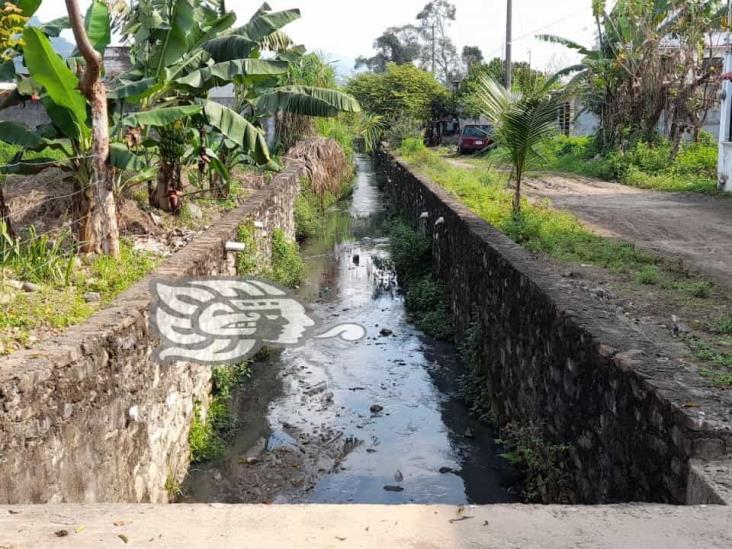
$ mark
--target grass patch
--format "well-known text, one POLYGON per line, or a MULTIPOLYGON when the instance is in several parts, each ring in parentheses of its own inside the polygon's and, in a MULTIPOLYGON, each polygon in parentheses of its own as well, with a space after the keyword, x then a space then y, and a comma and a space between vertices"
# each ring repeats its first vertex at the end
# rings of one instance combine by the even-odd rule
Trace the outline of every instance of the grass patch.
POLYGON ((603 152, 598 150, 592 137, 588 136, 578 137, 557 136, 543 144, 539 150, 543 160, 539 167, 546 170, 573 173, 608 180, 613 180, 627 185, 650 190, 680 192, 717 193, 717 144, 710 135, 703 135, 699 143, 685 143, 672 162, 672 147, 668 141, 661 139, 656 143, 650 144, 639 142, 624 151, 603 152))
POLYGON ((453 166, 437 154, 409 140, 399 151, 399 155, 410 165, 453 194, 478 215, 532 252, 545 253, 561 261, 576 263, 585 263, 628 272, 637 272, 648 267, 659 265, 660 260, 657 256, 643 251, 628 243, 597 236, 586 230, 574 215, 552 209, 547 203, 531 203, 524 198, 522 202, 522 216, 517 220, 512 214, 512 191, 506 187, 506 175, 490 171, 462 169, 453 166))
MULTIPOLYGON (((428 150, 418 141, 409 139, 399 151, 400 156, 412 167, 453 194, 478 215, 528 250, 567 264, 587 264, 614 272, 623 285, 627 283, 633 292, 648 292, 653 285, 653 292, 674 308, 673 313, 684 317, 681 309, 696 316, 708 305, 712 297, 719 294, 711 282, 690 274, 673 262, 638 248, 631 243, 591 234, 573 214, 552 209, 547 201, 541 203, 522 201, 522 217, 517 220, 512 215, 512 191, 506 187, 506 175, 487 169, 481 170, 456 167, 448 162, 438 153, 428 150)), ((732 387, 729 365, 732 355, 729 351, 732 346, 714 338, 701 326, 697 345, 688 344, 692 355, 699 362, 703 372, 717 387, 732 387)), ((403 250, 394 249, 395 262, 402 253, 407 260, 412 255, 418 256, 420 242, 403 239, 403 250)), ((730 329, 729 318, 720 320, 720 330, 730 329)))
POLYGON ((4 287, 0 278, 0 293, 10 297, 10 302, 0 306, 1 313, 0 318, 0 354, 10 353, 17 348, 31 345, 37 339, 33 332, 41 332, 48 329, 61 330, 84 321, 127 288, 148 274, 159 264, 160 258, 148 253, 135 251, 128 241, 121 241, 121 256, 118 260, 107 256, 96 256, 87 264, 71 253, 44 238, 20 248, 20 256, 4 256, 0 268, 7 279, 30 281, 40 285, 40 291, 27 293, 4 287), (99 302, 87 303, 85 296, 91 292, 99 293, 99 302), (44 245, 46 252, 37 253, 44 245))
POLYGON ((275 229, 271 236, 271 261, 266 266, 259 252, 259 246, 256 234, 257 230, 252 222, 248 222, 239 226, 237 235, 238 241, 245 244, 247 251, 237 254, 236 263, 236 271, 239 276, 262 276, 287 287, 294 288, 301 282, 304 270, 304 265, 297 242, 289 240, 282 229, 275 229))

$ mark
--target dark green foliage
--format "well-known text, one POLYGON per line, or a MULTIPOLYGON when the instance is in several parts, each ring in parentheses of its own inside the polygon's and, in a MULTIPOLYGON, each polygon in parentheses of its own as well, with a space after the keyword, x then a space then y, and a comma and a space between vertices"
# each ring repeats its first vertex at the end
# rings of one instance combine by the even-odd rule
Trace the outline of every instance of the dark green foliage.
POLYGON ((349 81, 346 88, 359 102, 365 111, 382 116, 390 128, 397 120, 413 120, 419 123, 432 119, 435 103, 444 104, 450 101, 448 90, 436 80, 432 74, 417 68, 410 64, 404 65, 389 64, 385 73, 380 74, 368 73, 359 74, 349 81))
POLYGON ((500 442, 507 451, 502 456, 513 464, 519 471, 524 481, 524 494, 528 502, 562 504, 570 504, 575 502, 572 474, 570 470, 569 453, 572 447, 566 444, 553 444, 544 439, 539 427, 532 425, 521 425, 513 422, 505 425, 500 429, 500 442))
POLYGON ((405 289, 405 306, 415 319, 415 323, 422 332, 437 339, 450 340, 454 334, 454 328, 451 316, 447 307, 444 289, 431 275, 431 244, 427 238, 401 221, 393 223, 390 232, 390 243, 392 260, 401 284, 405 289))

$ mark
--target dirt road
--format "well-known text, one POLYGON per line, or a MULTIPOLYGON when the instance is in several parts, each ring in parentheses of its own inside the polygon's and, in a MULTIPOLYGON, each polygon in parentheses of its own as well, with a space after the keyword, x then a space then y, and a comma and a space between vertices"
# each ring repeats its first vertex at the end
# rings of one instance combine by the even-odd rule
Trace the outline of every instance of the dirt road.
POLYGON ((727 285, 732 287, 732 199, 689 193, 671 193, 641 190, 615 183, 575 176, 544 174, 527 180, 526 191, 529 197, 550 199, 555 207, 573 212, 590 227, 601 234, 619 237, 665 255, 680 258, 689 265, 727 285))

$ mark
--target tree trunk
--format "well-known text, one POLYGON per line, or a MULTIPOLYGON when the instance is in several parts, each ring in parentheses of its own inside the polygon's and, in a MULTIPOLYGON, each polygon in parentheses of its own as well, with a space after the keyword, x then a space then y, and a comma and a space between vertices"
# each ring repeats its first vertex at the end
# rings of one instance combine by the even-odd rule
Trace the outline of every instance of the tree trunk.
POLYGON ((16 235, 13 228, 11 219, 10 210, 5 201, 4 194, 1 181, 0 184, 0 221, 4 226, 6 234, 13 240, 16 238, 16 235))
POLYGON ((79 50, 86 62, 86 66, 80 82, 80 88, 91 105, 92 119, 92 151, 91 172, 88 183, 91 193, 80 193, 90 202, 80 204, 79 238, 82 251, 88 253, 104 252, 114 257, 120 256, 119 232, 113 190, 113 173, 109 161, 109 121, 108 116, 106 86, 101 80, 102 57, 92 46, 86 32, 84 22, 77 0, 66 0, 69 21, 79 50))
POLYGON ((521 214, 521 192, 522 174, 519 170, 516 173, 516 184, 514 196, 513 201, 513 215, 516 219, 520 218, 521 214))
POLYGON ((162 159, 160 163, 160 170, 157 177, 157 182, 149 197, 151 206, 166 211, 173 213, 178 213, 182 206, 182 198, 181 167, 179 162, 162 159))
POLYGON ((119 257, 120 253, 119 232, 113 182, 113 172, 109 162, 109 137, 106 86, 98 79, 93 85, 91 102, 93 143, 92 148, 92 175, 90 183, 93 191, 93 205, 91 219, 91 229, 96 252, 102 251, 114 257, 119 257))

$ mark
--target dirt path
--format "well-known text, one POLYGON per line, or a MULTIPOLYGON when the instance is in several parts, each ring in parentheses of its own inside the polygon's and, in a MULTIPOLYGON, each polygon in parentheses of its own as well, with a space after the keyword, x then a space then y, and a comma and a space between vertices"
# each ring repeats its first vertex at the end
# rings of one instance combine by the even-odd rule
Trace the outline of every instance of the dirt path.
POLYGON ((543 174, 527 180, 526 191, 529 197, 550 199, 555 207, 573 212, 585 223, 600 234, 619 237, 665 255, 680 258, 693 267, 732 287, 732 200, 690 193, 671 193, 642 190, 615 183, 575 176, 543 174))

